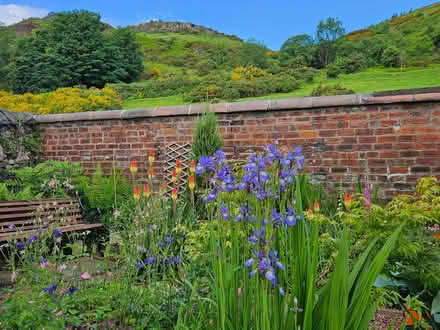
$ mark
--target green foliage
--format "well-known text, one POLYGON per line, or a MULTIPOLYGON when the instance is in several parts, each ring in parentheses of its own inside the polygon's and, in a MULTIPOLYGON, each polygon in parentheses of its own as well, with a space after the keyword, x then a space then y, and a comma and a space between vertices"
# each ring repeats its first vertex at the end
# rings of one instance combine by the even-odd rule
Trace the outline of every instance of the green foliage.
POLYGON ((351 226, 355 241, 355 253, 359 253, 364 250, 371 239, 377 239, 383 243, 395 229, 404 224, 395 246, 385 267, 385 275, 376 281, 376 287, 389 287, 399 291, 403 295, 417 296, 429 306, 440 289, 440 280, 438 276, 440 269, 440 240, 434 230, 440 221, 439 207, 440 199, 440 186, 434 177, 427 177, 418 181, 415 195, 398 195, 384 207, 373 204, 369 209, 363 207, 364 201, 362 197, 355 201, 348 211, 341 216, 342 222, 351 226))
POLYGON ((301 61, 304 66, 310 65, 312 58, 314 50, 314 42, 312 37, 306 34, 301 34, 290 37, 286 40, 281 47, 280 52, 280 61, 283 66, 295 67, 297 62, 301 61))
POLYGON ((282 73, 284 74, 275 75, 267 74, 261 77, 250 79, 229 80, 223 81, 217 78, 213 79, 209 76, 202 81, 199 86, 195 87, 188 93, 184 95, 184 101, 196 103, 217 100, 235 100, 240 98, 253 97, 264 95, 271 93, 282 93, 291 92, 299 88, 299 83, 293 75, 288 73, 282 73))
POLYGON ((328 78, 336 78, 342 73, 339 65, 335 63, 334 63, 327 65, 327 69, 326 73, 328 78))
POLYGON ((217 126, 217 122, 215 113, 207 111, 202 115, 202 117, 196 122, 196 126, 193 137, 192 150, 192 156, 197 162, 201 156, 210 155, 214 153, 219 149, 223 147, 223 138, 219 132, 217 126))
POLYGON ((336 55, 336 41, 344 35, 345 31, 343 27, 342 21, 336 18, 330 17, 325 20, 321 20, 317 27, 316 35, 317 43, 319 48, 318 55, 319 65, 322 67, 326 67, 329 63, 333 61, 336 55))
POLYGON ((122 98, 123 99, 132 99, 151 98, 169 96, 178 94, 182 94, 189 91, 194 86, 198 84, 198 82, 182 75, 174 75, 167 78, 152 79, 140 82, 127 84, 123 83, 115 84, 109 84, 106 86, 115 89, 122 98))
POLYGON ((268 62, 267 47, 263 44, 253 39, 251 39, 244 43, 241 53, 241 64, 244 66, 255 66, 264 69, 268 66, 268 62))
POLYGON ((119 170, 115 168, 112 169, 112 174, 107 177, 103 175, 102 169, 98 166, 95 171, 94 175, 89 179, 82 180, 79 185, 80 190, 84 197, 86 205, 89 209, 89 213, 94 210, 99 214, 101 222, 108 224, 114 220, 113 215, 113 211, 128 200, 132 198, 132 187, 126 179, 122 177, 119 170))
POLYGON ((385 67, 400 67, 402 64, 402 55, 396 47, 393 46, 389 46, 391 47, 386 48, 383 53, 382 55, 381 62, 385 67))
POLYGON ((11 170, 11 173, 15 175, 14 179, 7 180, 6 184, 13 199, 28 199, 51 198, 66 197, 75 194, 79 182, 85 178, 82 175, 82 170, 78 164, 72 164, 68 162, 63 162, 50 160, 40 163, 33 167, 26 167, 19 169, 11 170))
POLYGON ((343 95, 353 94, 356 92, 352 90, 345 88, 339 83, 331 85, 320 85, 313 89, 311 96, 324 96, 343 95))
POLYGON ((337 58, 335 62, 334 61, 334 65, 338 66, 343 73, 348 74, 358 72, 366 68, 367 65, 365 57, 360 53, 353 53, 348 56, 343 58, 341 57, 337 58))
POLYGON ((138 78, 143 70, 141 54, 135 41, 133 33, 125 29, 117 30, 111 35, 106 37, 103 32, 103 27, 98 14, 85 11, 68 12, 58 13, 47 27, 43 27, 39 33, 27 37, 19 42, 18 49, 13 69, 11 73, 11 86, 13 91, 17 93, 34 92, 34 93, 50 91, 62 87, 71 87, 77 85, 102 88, 108 82, 130 82, 138 78))
POLYGON ((9 65, 11 64, 13 55, 13 51, 15 43, 16 36, 14 32, 7 28, 0 25, 0 89, 6 89, 7 85, 7 81, 9 65))

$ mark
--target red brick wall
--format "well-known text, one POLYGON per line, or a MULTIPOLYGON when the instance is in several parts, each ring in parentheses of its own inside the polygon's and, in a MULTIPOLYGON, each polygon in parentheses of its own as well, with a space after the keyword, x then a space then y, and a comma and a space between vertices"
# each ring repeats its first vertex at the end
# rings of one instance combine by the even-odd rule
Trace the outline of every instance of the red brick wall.
MULTIPOLYGON (((307 171, 314 173, 314 179, 337 184, 342 180, 345 186, 353 188, 358 176, 364 174, 364 163, 368 159, 369 181, 380 184, 382 197, 390 198, 393 194, 412 191, 418 178, 429 175, 440 177, 440 93, 408 95, 376 97, 369 95, 343 96, 224 104, 214 105, 220 129, 225 141, 225 150, 232 159, 245 159, 249 153, 277 140, 280 146, 294 147, 301 144, 305 149, 307 171)), ((160 174, 163 147, 170 142, 191 141, 197 115, 203 110, 203 106, 184 107, 78 114, 38 116, 44 136, 43 151, 44 158, 80 162, 89 174, 99 164, 109 172, 113 164, 127 170, 131 159, 136 158, 140 168, 141 177, 145 175, 146 154, 152 149, 156 152, 156 172, 160 174)))

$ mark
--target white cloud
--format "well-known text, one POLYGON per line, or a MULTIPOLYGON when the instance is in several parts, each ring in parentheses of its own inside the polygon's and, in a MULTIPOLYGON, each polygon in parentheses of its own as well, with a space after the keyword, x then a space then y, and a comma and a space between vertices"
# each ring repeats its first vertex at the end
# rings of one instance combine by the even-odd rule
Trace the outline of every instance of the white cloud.
POLYGON ((13 4, 9 4, 5 5, 0 5, 0 21, 8 25, 16 23, 24 19, 31 17, 42 17, 46 16, 49 12, 48 10, 26 6, 24 6, 13 4))

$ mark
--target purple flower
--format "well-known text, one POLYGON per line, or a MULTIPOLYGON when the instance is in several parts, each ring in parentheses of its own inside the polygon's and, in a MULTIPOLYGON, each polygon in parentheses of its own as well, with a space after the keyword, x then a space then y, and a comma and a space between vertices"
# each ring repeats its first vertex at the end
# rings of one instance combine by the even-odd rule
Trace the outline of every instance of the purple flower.
POLYGON ((285 266, 283 264, 278 261, 275 262, 276 267, 277 267, 282 270, 285 270, 285 266))
POLYGON ((238 184, 237 187, 238 190, 245 190, 249 187, 248 186, 246 182, 242 182, 238 184))
POLYGON ((264 171, 260 171, 260 180, 263 182, 265 182, 269 181, 270 177, 270 175, 268 173, 264 171))
POLYGON ((234 218, 234 222, 239 222, 243 220, 243 216, 242 215, 238 215, 234 218))
POLYGON ((43 291, 44 291, 49 294, 53 294, 57 287, 57 284, 55 283, 51 284, 53 285, 48 286, 48 287, 43 289, 43 291))
POLYGON ((229 218, 229 212, 228 208, 224 205, 222 205, 221 210, 222 215, 224 219, 224 220, 228 220, 229 218))
POLYGON ((206 156, 202 156, 199 161, 198 165, 196 167, 196 173, 198 174, 202 174, 206 172, 215 172, 216 168, 214 161, 211 157, 206 156))
POLYGON ((12 224, 8 226, 8 231, 16 231, 17 229, 15 225, 13 224, 12 224))
POLYGON ((214 155, 214 159, 215 157, 216 162, 220 164, 226 162, 226 155, 224 151, 220 149, 219 150, 218 149, 214 155))
POLYGON ((21 250, 25 249, 25 245, 23 241, 20 240, 16 242, 16 248, 17 250, 21 250))
POLYGON ((264 273, 268 271, 269 271, 270 267, 271 268, 269 259, 265 257, 263 257, 257 265, 257 269, 264 273))
POLYGON ((57 229, 55 228, 52 233, 52 237, 55 238, 62 237, 63 235, 63 233, 57 229))
POLYGON ((151 265, 156 263, 156 257, 154 256, 152 256, 147 258, 144 261, 145 264, 147 264, 151 265))
POLYGON ((164 237, 163 241, 159 243, 159 246, 162 248, 166 248, 170 246, 174 241, 174 237, 172 236, 167 236, 165 237, 164 237))
POLYGON ((144 268, 144 264, 142 262, 138 262, 137 264, 136 262, 136 267, 139 271, 140 270, 144 268))
POLYGON ((265 277, 270 281, 275 282, 277 280, 276 277, 272 271, 268 271, 265 273, 265 277))
POLYGON ((253 264, 254 260, 251 258, 252 259, 248 259, 245 263, 246 268, 247 267, 251 267, 253 264))
POLYGON ((32 244, 34 242, 38 240, 38 238, 34 235, 32 235, 29 237, 28 244, 32 244))
POLYGON ((250 270, 249 274, 251 277, 255 276, 257 272, 257 270, 255 269, 251 271, 250 270))
POLYGON ((302 170, 304 161, 304 156, 302 154, 302 147, 300 146, 295 149, 295 155, 294 157, 297 163, 297 167, 302 170))
POLYGON ((75 287, 71 287, 71 289, 70 287, 67 293, 65 293, 69 296, 72 296, 73 294, 79 290, 79 289, 75 287))
POLYGON ((254 235, 253 235, 248 238, 248 242, 252 244, 256 244, 258 242, 258 238, 254 235))
POLYGON ((285 219, 285 224, 289 227, 295 226, 296 224, 296 216, 292 207, 289 206, 288 208, 287 217, 285 219))
POLYGON ((290 167, 291 163, 291 160, 290 159, 286 157, 287 158, 282 158, 281 160, 281 164, 283 168, 287 168, 290 167))

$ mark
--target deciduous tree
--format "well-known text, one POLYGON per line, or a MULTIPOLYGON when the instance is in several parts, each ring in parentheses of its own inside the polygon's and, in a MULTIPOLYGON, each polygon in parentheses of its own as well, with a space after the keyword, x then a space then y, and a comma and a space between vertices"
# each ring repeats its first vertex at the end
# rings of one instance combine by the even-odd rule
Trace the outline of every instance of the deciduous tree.
POLYGON ((317 42, 319 46, 319 58, 321 66, 325 67, 335 58, 336 54, 336 49, 335 45, 336 41, 344 35, 345 31, 343 27, 342 23, 339 19, 330 17, 325 21, 321 20, 318 25, 316 35, 317 42))
POLYGON ((113 31, 107 38, 104 33, 105 25, 101 22, 98 14, 82 10, 56 14, 50 24, 34 35, 30 36, 23 40, 17 54, 11 81, 11 87, 16 93, 49 91, 61 87, 68 87, 78 85, 102 88, 106 83, 115 82, 130 82, 138 79, 143 70, 142 56, 136 43, 133 33, 125 29, 113 31))

